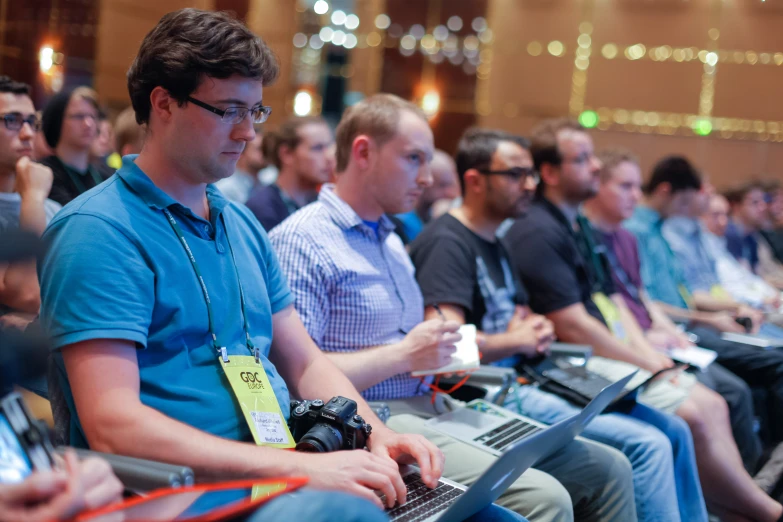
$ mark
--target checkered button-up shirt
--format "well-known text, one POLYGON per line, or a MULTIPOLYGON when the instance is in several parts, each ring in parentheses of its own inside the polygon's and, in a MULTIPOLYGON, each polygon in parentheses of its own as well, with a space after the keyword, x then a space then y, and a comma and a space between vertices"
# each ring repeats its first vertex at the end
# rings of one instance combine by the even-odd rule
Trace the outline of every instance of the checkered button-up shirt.
MULTIPOLYGON (((273 230, 270 237, 295 299, 295 306, 310 336, 322 350, 332 352, 351 352, 401 341, 409 331, 423 320, 423 299, 414 275, 414 268, 399 237, 393 233, 394 225, 385 215, 381 218, 377 233, 360 218, 351 207, 335 194, 332 186, 326 184, 321 191, 318 200, 295 213, 273 230)), ((424 393, 420 379, 401 373, 362 392, 366 400, 386 400, 410 397, 424 393)))

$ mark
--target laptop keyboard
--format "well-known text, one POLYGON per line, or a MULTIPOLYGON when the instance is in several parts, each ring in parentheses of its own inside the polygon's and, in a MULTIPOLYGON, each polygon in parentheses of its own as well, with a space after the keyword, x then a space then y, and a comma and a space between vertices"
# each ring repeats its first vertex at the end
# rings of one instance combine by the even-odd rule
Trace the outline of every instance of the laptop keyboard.
POLYGON ((464 491, 441 481, 436 489, 430 489, 422 482, 420 474, 414 472, 403 477, 407 490, 407 502, 403 505, 399 505, 387 510, 387 514, 392 522, 417 522, 425 520, 448 508, 464 491))
POLYGON ((604 388, 613 383, 596 374, 584 371, 577 373, 561 369, 552 369, 543 372, 544 376, 560 384, 569 388, 590 399, 595 398, 604 388))
POLYGON ((512 444, 541 430, 538 426, 532 424, 515 418, 497 428, 474 439, 474 441, 482 444, 490 448, 498 451, 502 451, 512 444))

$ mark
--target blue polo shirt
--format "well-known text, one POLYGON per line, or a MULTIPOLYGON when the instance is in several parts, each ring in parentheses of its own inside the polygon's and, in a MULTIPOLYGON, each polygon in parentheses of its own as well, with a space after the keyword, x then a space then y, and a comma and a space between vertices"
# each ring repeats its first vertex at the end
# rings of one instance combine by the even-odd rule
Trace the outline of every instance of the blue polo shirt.
POLYGON ((244 341, 239 287, 226 236, 230 239, 244 292, 252 342, 260 349, 262 362, 286 418, 290 409, 287 386, 268 359, 272 336, 272 315, 293 303, 291 293, 265 232, 247 208, 227 201, 213 185, 206 186, 211 220, 204 220, 160 190, 134 162, 136 156, 126 156, 121 169, 107 181, 75 199, 56 216, 43 235, 52 245, 39 267, 41 288, 41 321, 52 337, 60 380, 71 414, 71 445, 86 446, 60 352, 71 344, 92 339, 126 339, 136 343, 140 380, 140 396, 142 403, 182 422, 212 434, 234 440, 249 441, 253 439, 220 365, 209 334, 207 309, 201 289, 187 255, 163 212, 167 207, 181 226, 209 290, 218 337, 227 347, 229 354, 250 355, 244 341))
POLYGON ((641 274, 645 289, 650 298, 680 308, 688 308, 688 304, 683 296, 683 292, 688 293, 692 291, 683 274, 682 267, 664 236, 663 231, 664 220, 658 212, 648 207, 640 205, 635 208, 634 215, 623 223, 624 227, 636 236, 641 264, 641 274))

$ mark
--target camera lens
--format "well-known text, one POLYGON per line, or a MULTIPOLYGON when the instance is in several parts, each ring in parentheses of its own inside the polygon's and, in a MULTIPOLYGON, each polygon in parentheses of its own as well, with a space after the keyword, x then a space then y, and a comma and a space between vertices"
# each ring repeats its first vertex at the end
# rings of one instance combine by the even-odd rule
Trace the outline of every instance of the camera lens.
POLYGON ((296 446, 296 451, 313 452, 330 452, 339 450, 342 446, 342 434, 336 429, 326 424, 318 423, 313 426, 300 440, 296 446))

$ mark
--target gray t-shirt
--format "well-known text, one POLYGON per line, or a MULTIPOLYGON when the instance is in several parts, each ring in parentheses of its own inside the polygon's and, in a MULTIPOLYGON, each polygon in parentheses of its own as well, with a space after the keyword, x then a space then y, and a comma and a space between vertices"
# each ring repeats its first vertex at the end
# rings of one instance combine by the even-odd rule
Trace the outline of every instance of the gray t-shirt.
MULTIPOLYGON (((20 224, 21 196, 17 193, 0 193, 0 232, 19 228, 20 224)), ((59 203, 49 199, 45 201, 46 222, 49 223, 54 216, 62 207, 59 203)))

